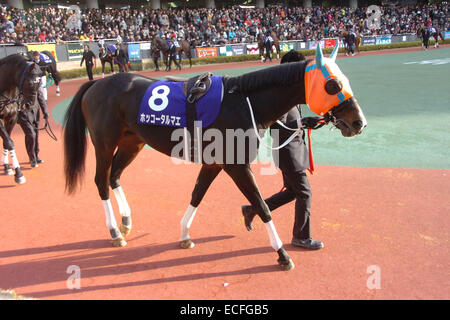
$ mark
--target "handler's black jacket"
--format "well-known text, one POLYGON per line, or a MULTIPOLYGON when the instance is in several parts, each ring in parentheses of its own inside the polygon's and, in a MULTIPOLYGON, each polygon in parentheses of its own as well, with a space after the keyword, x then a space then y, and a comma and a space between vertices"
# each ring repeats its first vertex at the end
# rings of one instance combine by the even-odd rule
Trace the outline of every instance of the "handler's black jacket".
POLYGON ((90 50, 83 52, 83 54, 82 59, 80 63, 81 66, 83 62, 84 60, 86 64, 87 65, 93 65, 96 58, 95 54, 90 50))
POLYGON ((128 62, 128 56, 122 47, 118 51, 117 56, 118 62, 123 65, 126 65, 128 62))
MULTIPOLYGON (((273 157, 276 165, 285 173, 297 172, 305 170, 309 168, 309 158, 307 149, 305 143, 305 133, 303 131, 298 135, 289 143, 284 147, 278 150, 273 150, 273 157)), ((279 120, 287 127, 294 129, 298 129, 298 124, 297 120, 301 118, 300 112, 298 108, 294 107, 279 120)), ((271 130, 272 138, 276 137, 273 130, 278 129, 279 137, 279 143, 277 143, 276 139, 273 140, 273 147, 276 147, 284 143, 293 133, 293 131, 288 130, 275 123, 270 128, 271 130)))

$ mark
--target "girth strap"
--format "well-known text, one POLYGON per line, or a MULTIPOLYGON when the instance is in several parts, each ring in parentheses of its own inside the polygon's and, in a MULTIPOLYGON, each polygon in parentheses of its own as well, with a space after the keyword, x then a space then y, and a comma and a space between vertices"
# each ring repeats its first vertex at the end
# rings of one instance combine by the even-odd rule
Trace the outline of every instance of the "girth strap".
POLYGON ((189 148, 190 152, 189 156, 191 161, 194 162, 194 155, 199 153, 198 152, 202 150, 198 150, 198 142, 194 141, 195 131, 194 123, 197 117, 196 107, 197 101, 207 93, 210 87, 212 82, 211 77, 212 74, 208 72, 199 76, 191 78, 186 81, 183 86, 183 91, 187 97, 186 108, 186 122, 187 130, 190 135, 189 148))

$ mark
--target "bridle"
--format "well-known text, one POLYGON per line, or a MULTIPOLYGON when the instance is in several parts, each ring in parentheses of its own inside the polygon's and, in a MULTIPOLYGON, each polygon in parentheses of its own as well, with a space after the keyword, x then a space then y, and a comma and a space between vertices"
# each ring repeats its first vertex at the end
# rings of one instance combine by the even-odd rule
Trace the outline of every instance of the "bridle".
POLYGON ((2 98, 0 101, 0 113, 4 110, 6 106, 10 104, 17 103, 18 105, 19 111, 21 105, 19 102, 20 100, 23 96, 23 84, 25 77, 25 75, 29 68, 35 64, 35 62, 27 62, 25 67, 21 74, 21 76, 19 82, 18 92, 17 96, 13 97, 13 98, 6 96, 1 90, 0 94, 0 98, 2 98))

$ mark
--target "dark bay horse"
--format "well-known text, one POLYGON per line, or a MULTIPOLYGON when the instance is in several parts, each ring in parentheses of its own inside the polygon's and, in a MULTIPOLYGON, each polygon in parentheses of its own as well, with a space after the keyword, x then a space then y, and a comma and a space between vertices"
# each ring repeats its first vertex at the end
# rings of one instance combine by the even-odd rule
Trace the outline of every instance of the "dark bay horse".
MULTIPOLYGON (((39 63, 38 63, 42 70, 42 71, 46 72, 51 75, 54 81, 56 88, 56 95, 60 97, 60 89, 59 85, 61 81, 61 77, 57 69, 57 65, 56 60, 50 51, 41 51, 40 54, 40 59, 39 63)), ((29 51, 27 56, 31 59, 33 59, 33 51, 29 51)))
MULTIPOLYGON (((258 47, 261 61, 265 61, 264 54, 265 49, 266 51, 266 46, 264 42, 264 38, 262 34, 260 33, 258 36, 258 47)), ((271 37, 272 37, 274 41, 273 41, 270 52, 270 55, 272 55, 272 50, 273 46, 275 46, 277 53, 277 59, 280 59, 280 49, 279 40, 275 32, 273 30, 271 33, 271 37)))
MULTIPOLYGON (((168 59, 169 55, 169 45, 167 41, 158 37, 155 37, 152 41, 151 45, 154 49, 159 51, 162 52, 163 56, 163 60, 166 67, 166 71, 170 70, 169 69, 169 63, 168 59)), ((179 47, 177 47, 178 61, 181 66, 182 54, 184 53, 189 60, 190 67, 192 67, 192 63, 191 46, 188 40, 179 40, 178 43, 179 43, 179 47)))
MULTIPOLYGON (((347 50, 347 55, 351 54, 350 53, 350 48, 348 44, 349 43, 348 39, 350 35, 350 32, 344 31, 342 32, 341 33, 341 39, 345 40, 344 41, 345 46, 347 50)), ((360 34, 355 32, 355 45, 354 52, 360 53, 360 46, 362 42, 362 38, 360 34)))
POLYGON ((17 115, 20 108, 28 108, 35 103, 38 89, 41 83, 41 77, 45 74, 37 64, 21 54, 13 54, 0 60, 0 135, 3 141, 3 147, 2 160, 4 167, 5 174, 11 175, 14 174, 15 183, 21 184, 27 182, 21 171, 19 163, 15 151, 13 142, 10 135, 17 120, 17 115), (10 154, 12 161, 12 170, 9 162, 8 157, 10 154))
MULTIPOLYGON (((337 46, 329 58, 324 58, 319 45, 314 60, 310 60, 279 65, 239 76, 222 78, 223 94, 220 111, 214 121, 206 128, 215 134, 214 142, 218 144, 211 161, 201 160, 202 166, 195 185, 190 203, 181 222, 181 235, 180 244, 182 248, 192 248, 194 244, 189 235, 189 229, 199 205, 212 182, 222 170, 226 172, 255 209, 266 226, 272 248, 279 254, 278 263, 283 270, 293 269, 294 264, 285 250, 273 224, 270 211, 260 193, 250 166, 258 152, 251 148, 251 143, 266 129, 295 105, 308 103, 312 111, 317 112, 340 130, 343 136, 350 137, 361 133, 367 123, 356 99, 348 94, 349 82, 344 75, 336 76, 340 71, 335 62, 337 46), (320 113, 311 97, 311 91, 327 96, 334 102, 321 106, 320 113), (235 138, 245 131, 244 144, 235 145, 235 138), (224 139, 231 134, 232 139, 224 139)), ((125 236, 131 231, 131 211, 120 183, 120 177, 125 168, 134 160, 145 144, 166 155, 184 159, 186 148, 182 155, 174 150, 190 140, 185 128, 138 124, 141 103, 152 108, 153 99, 164 101, 167 97, 159 91, 153 91, 148 101, 143 101, 146 92, 157 80, 134 74, 117 74, 107 78, 88 82, 82 85, 74 97, 66 113, 64 139, 66 191, 70 194, 76 190, 83 176, 87 149, 87 129, 95 149, 96 163, 95 181, 104 208, 107 226, 113 240, 113 246, 126 246, 125 236), (118 203, 122 221, 119 228, 116 223, 110 199, 110 186, 118 203)))
POLYGON ((109 63, 111 68, 111 73, 114 74, 114 65, 113 67, 114 57, 115 53, 110 51, 106 46, 107 45, 99 45, 99 58, 101 62, 102 68, 102 78, 104 78, 105 66, 106 63, 109 63))
MULTIPOLYGON (((422 35, 422 31, 427 31, 427 29, 430 30, 429 35, 435 39, 435 41, 434 48, 439 47, 439 38, 443 41, 444 41, 444 37, 439 28, 435 27, 437 28, 433 27, 429 28, 425 26, 423 26, 418 28, 416 34, 420 39, 424 40, 422 35)), ((424 43, 422 43, 422 48, 424 45, 424 43)))

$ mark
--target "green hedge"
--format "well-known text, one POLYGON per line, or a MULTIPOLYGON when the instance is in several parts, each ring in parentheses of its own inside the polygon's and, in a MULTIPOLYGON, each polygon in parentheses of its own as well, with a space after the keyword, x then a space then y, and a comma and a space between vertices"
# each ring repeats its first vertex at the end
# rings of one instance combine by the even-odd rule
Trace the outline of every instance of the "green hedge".
MULTIPOLYGON (((224 63, 234 62, 257 61, 261 58, 258 54, 252 55, 222 56, 217 57, 201 58, 192 58, 192 65, 202 65, 224 63)), ((401 42, 389 44, 377 45, 366 45, 360 47, 360 51, 373 51, 398 48, 416 47, 421 46, 421 41, 414 42, 401 42)), ((84 67, 80 68, 60 71, 62 79, 70 79, 86 77, 86 72, 84 67)), ((131 63, 130 71, 135 71, 152 70, 155 68, 153 62, 140 62, 138 63, 131 63)), ((306 56, 312 56, 315 54, 315 50, 300 50, 306 56)), ((94 75, 101 75, 101 65, 93 70, 94 75)), ((183 66, 189 66, 189 60, 183 58, 182 63, 183 66)), ((333 48, 328 48, 323 50, 325 54, 330 54, 333 48)), ((105 67, 105 75, 110 73, 109 63, 105 67)), ((159 59, 159 64, 160 68, 164 68, 163 62, 159 59)), ((339 51, 341 53, 345 52, 345 48, 340 48, 339 51)), ((445 44, 450 44, 450 39, 444 41, 445 44)), ((430 46, 434 45, 434 40, 430 41, 430 46)), ((117 65, 115 65, 115 70, 118 71, 117 65)))

